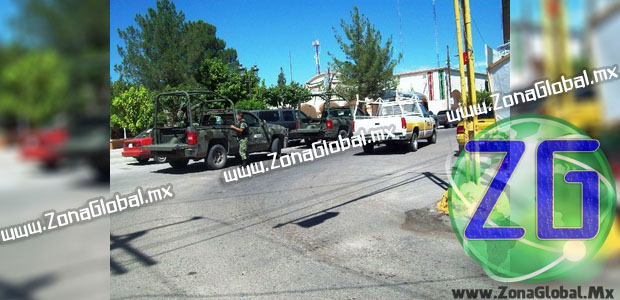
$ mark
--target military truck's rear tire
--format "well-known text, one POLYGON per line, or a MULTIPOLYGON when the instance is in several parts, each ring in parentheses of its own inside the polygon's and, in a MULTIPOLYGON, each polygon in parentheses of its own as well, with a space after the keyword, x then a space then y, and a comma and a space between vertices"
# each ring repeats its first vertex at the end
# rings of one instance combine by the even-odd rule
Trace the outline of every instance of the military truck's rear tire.
POLYGON ((170 160, 169 163, 172 168, 177 169, 184 169, 187 165, 189 161, 189 159, 182 159, 180 160, 170 160))
POLYGON ((271 143, 270 152, 275 153, 276 153, 276 157, 280 157, 282 148, 280 143, 280 139, 279 138, 275 138, 271 143))
POLYGON ((418 133, 416 132, 414 132, 411 138, 411 139, 407 145, 408 150, 412 152, 416 152, 418 149, 418 133))
POLYGON ((369 143, 365 145, 363 145, 363 152, 366 154, 372 154, 374 149, 374 144, 370 143, 369 143))
POLYGON ((216 144, 210 149, 206 158, 206 161, 207 165, 210 169, 214 169, 214 170, 223 168, 226 164, 227 160, 227 152, 223 145, 216 144))
POLYGON ((341 129, 338 134, 341 138, 341 139, 345 140, 344 139, 348 138, 349 135, 347 131, 343 129, 341 129))
POLYGON ((304 139, 304 143, 307 147, 311 147, 313 143, 314 143, 318 140, 314 139, 306 138, 304 139))

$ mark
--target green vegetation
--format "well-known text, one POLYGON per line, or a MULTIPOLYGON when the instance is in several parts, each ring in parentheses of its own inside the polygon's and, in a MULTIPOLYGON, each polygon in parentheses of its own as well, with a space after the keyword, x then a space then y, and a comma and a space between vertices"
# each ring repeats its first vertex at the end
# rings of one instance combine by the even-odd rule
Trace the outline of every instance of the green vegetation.
POLYGON ((364 15, 361 15, 355 6, 351 12, 351 24, 342 19, 340 26, 344 34, 343 38, 334 27, 335 37, 341 50, 346 56, 346 60, 340 60, 331 54, 335 71, 339 73, 338 78, 341 83, 335 89, 349 99, 354 99, 357 93, 361 96, 378 97, 386 90, 395 89, 397 82, 393 75, 394 68, 401 58, 401 53, 396 59, 392 59, 393 53, 392 41, 391 36, 382 46, 382 35, 364 15))

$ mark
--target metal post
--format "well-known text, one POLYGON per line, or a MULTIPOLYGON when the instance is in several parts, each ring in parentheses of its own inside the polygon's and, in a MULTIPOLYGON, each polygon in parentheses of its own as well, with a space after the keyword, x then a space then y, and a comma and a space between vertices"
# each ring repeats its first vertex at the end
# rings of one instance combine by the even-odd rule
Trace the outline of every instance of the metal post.
POLYGON ((449 102, 451 95, 452 90, 451 87, 451 77, 450 58, 449 45, 447 45, 447 87, 448 91, 447 96, 447 105, 446 109, 449 110, 450 110, 450 102, 449 102))
MULTIPOLYGON (((475 77, 474 50, 473 52, 473 40, 471 28, 471 17, 469 4, 469 0, 462 0, 465 30, 466 50, 468 54, 468 64, 467 68, 469 80, 469 89, 470 103, 471 107, 475 107, 477 104, 476 94, 475 77)), ((472 175, 477 183, 479 179, 480 167, 479 153, 475 152, 474 157, 472 175)), ((469 140, 472 140, 479 131, 478 124, 478 118, 476 114, 473 114, 472 130, 469 130, 469 140)))
MULTIPOLYGON (((454 0, 455 18, 456 24, 458 53, 459 57, 459 65, 461 88, 461 99, 462 105, 466 105, 467 103, 466 81, 464 61, 463 52, 463 45, 461 23, 461 16, 460 9, 459 0, 454 0)), ((463 120, 465 124, 468 120, 463 120)))

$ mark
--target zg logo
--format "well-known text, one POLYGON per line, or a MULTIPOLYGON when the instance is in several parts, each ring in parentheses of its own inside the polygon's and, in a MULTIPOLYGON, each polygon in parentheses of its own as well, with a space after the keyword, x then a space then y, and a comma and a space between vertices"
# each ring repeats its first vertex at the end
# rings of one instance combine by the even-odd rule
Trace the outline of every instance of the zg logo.
POLYGON ((558 119, 544 116, 526 115, 502 120, 487 128, 472 141, 467 143, 453 170, 449 195, 449 206, 451 221, 457 236, 467 253, 480 264, 491 278, 505 282, 542 282, 561 278, 577 270, 593 257, 603 244, 611 228, 615 216, 616 198, 615 184, 609 165, 596 140, 592 139, 573 125, 558 119))

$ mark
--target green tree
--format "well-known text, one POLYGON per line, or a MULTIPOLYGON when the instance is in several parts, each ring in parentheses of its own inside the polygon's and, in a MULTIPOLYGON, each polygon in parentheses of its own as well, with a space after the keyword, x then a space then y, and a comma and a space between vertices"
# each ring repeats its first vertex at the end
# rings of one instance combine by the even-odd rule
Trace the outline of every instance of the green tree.
POLYGON ((256 110, 267 109, 267 105, 264 101, 256 100, 241 100, 235 104, 235 108, 237 109, 248 110, 256 110))
POLYGON ((393 50, 391 36, 382 46, 382 35, 364 15, 360 15, 357 7, 353 7, 351 14, 351 23, 347 24, 343 18, 340 25, 345 37, 338 34, 337 29, 333 28, 336 40, 345 56, 345 60, 338 59, 329 52, 340 82, 337 89, 350 99, 354 99, 356 93, 363 97, 379 97, 384 90, 394 89, 397 85, 393 75, 393 70, 402 57, 400 53, 397 58, 392 60, 393 50))
POLYGON ((265 96, 267 104, 272 106, 281 108, 287 106, 292 107, 296 107, 300 102, 304 102, 310 99, 310 92, 305 88, 298 83, 294 82, 288 85, 269 87, 265 96))
POLYGON ((70 83, 69 71, 66 63, 56 51, 49 50, 26 53, 5 66, 0 76, 0 111, 26 121, 33 126, 41 125, 55 115, 65 110, 68 104, 65 100, 70 83))
POLYGON ((477 92, 476 90, 476 97, 477 103, 486 103, 487 107, 492 107, 492 99, 491 95, 489 91, 482 90, 478 90, 477 92))
POLYGON ((283 69, 281 66, 280 71, 280 72, 278 76, 277 82, 277 86, 285 86, 286 84, 286 78, 284 72, 283 73, 283 69))
MULTIPOLYGON (((109 29, 109 1, 91 0, 70 1, 62 0, 23 0, 14 1, 18 9, 19 13, 14 22, 20 38, 25 39, 25 43, 32 51, 36 51, 36 47, 50 47, 56 50, 65 62, 66 68, 69 72, 69 88, 67 97, 59 101, 65 102, 67 109, 71 112, 82 112, 85 105, 95 105, 99 107, 109 107, 110 102, 109 87, 109 29)), ((38 68, 34 68, 30 70, 34 72, 38 68)))
POLYGON ((154 106, 153 102, 155 94, 143 86, 132 86, 113 99, 112 100, 112 109, 113 113, 110 118, 112 125, 127 129, 134 135, 148 128, 152 125, 154 106))
POLYGON ((149 8, 144 16, 137 14, 135 20, 138 28, 130 26, 123 30, 119 30, 119 36, 125 41, 125 47, 118 47, 119 54, 122 58, 122 64, 114 67, 129 80, 143 85, 152 90, 162 90, 167 86, 176 87, 184 83, 192 83, 194 76, 206 58, 219 58, 227 64, 236 66, 237 62, 236 50, 226 48, 226 42, 216 37, 216 27, 203 21, 193 22, 186 22, 184 13, 176 10, 174 3, 167 0, 158 0, 155 9, 149 8))

